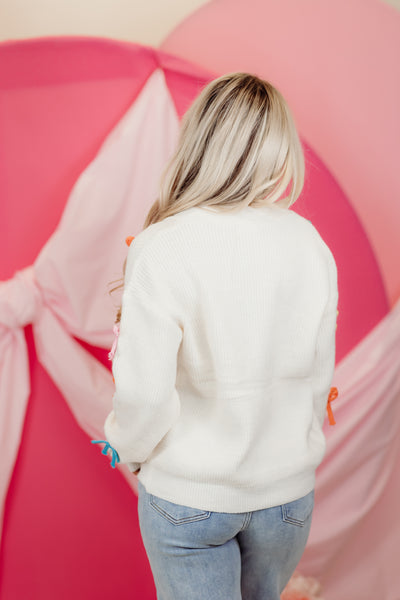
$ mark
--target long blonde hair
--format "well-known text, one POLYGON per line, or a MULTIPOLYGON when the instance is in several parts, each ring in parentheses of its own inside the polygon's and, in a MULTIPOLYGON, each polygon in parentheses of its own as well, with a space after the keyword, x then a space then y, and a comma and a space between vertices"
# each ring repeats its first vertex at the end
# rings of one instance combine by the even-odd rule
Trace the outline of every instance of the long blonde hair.
MULTIPOLYGON (((272 84, 249 73, 236 72, 224 75, 210 82, 197 97, 183 117, 177 149, 165 169, 161 179, 159 196, 152 205, 146 217, 143 229, 176 213, 194 206, 213 207, 218 210, 237 211, 248 205, 255 206, 275 205, 288 208, 299 198, 304 182, 304 155, 292 114, 283 96, 272 84), (287 196, 282 197, 291 182, 291 187, 287 196)), ((115 322, 120 320, 121 312, 120 308, 115 322)), ((122 283, 111 291, 123 287, 122 283)))

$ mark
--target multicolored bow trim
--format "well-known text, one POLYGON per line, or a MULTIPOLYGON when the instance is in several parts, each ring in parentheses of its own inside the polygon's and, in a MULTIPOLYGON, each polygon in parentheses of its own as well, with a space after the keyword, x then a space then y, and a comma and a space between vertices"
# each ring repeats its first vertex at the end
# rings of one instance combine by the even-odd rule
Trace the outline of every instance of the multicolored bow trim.
POLYGON ((115 462, 120 462, 120 459, 117 451, 110 445, 108 441, 104 440, 91 440, 91 443, 104 443, 107 445, 102 449, 102 454, 107 455, 108 448, 109 449, 111 449, 112 453, 111 467, 115 469, 115 462))

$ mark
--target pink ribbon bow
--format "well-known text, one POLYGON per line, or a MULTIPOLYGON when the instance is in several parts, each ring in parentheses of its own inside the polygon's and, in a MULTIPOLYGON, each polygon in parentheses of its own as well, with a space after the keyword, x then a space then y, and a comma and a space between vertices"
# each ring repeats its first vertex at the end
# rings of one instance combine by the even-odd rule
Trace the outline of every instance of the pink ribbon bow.
POLYGON ((113 359, 116 349, 118 337, 119 335, 119 328, 118 324, 115 324, 113 328, 113 330, 115 337, 113 342, 112 347, 108 355, 108 359, 111 360, 113 359))

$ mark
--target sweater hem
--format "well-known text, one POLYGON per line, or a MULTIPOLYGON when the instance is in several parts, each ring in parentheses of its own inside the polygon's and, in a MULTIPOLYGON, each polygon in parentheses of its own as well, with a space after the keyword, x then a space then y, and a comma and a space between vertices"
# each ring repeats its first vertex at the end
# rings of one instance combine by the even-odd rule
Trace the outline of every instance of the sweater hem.
POLYGON ((170 473, 165 473, 155 468, 149 463, 143 463, 137 478, 143 485, 148 493, 176 504, 207 511, 231 513, 239 513, 260 510, 287 503, 305 496, 315 488, 316 477, 314 468, 302 472, 285 480, 280 479, 266 485, 243 487, 220 483, 200 482, 175 476, 170 473))

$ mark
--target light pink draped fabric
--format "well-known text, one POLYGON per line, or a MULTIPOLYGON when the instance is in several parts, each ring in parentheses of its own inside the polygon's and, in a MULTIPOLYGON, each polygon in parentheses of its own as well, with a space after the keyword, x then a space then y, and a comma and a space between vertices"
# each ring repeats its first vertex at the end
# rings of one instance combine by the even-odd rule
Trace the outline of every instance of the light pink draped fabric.
POLYGON ((298 569, 319 579, 326 590, 326 600, 341 598, 355 600, 397 600, 400 588, 387 585, 398 578, 398 555, 400 544, 400 525, 397 514, 400 503, 400 454, 399 450, 400 410, 400 299, 386 317, 336 366, 333 383, 339 389, 339 396, 332 404, 336 425, 330 426, 327 420, 323 426, 328 440, 326 456, 317 471, 315 508, 309 540, 298 569))
MULTIPOLYGON (((176 142, 179 122, 161 70, 156 70, 150 77, 140 95, 106 140, 95 159, 82 174, 73 188, 58 228, 43 249, 34 265, 17 273, 12 280, 2 283, 0 289, 0 350, 1 354, 0 393, 7 401, 0 404, 0 447, 1 457, 0 499, 2 511, 19 444, 29 391, 29 372, 23 326, 32 322, 38 358, 64 396, 76 420, 91 439, 102 439, 105 416, 111 408, 113 387, 111 373, 73 338, 79 338, 99 347, 110 348, 113 340, 112 325, 115 307, 106 292, 108 282, 121 276, 117 266, 121 265, 126 254, 125 236, 137 234, 130 227, 142 223, 157 193, 159 176, 176 142)), ((396 599, 397 590, 384 590, 397 563, 396 542, 399 538, 400 526, 395 516, 399 502, 399 489, 389 477, 398 473, 400 465, 398 447, 400 374, 400 308, 398 303, 375 329, 337 365, 333 384, 339 388, 339 398, 331 404, 337 424, 331 427, 327 419, 324 425, 328 439, 327 454, 317 473, 316 504, 309 541, 298 570, 323 582, 325 600, 347 599, 351 589, 351 600, 396 599)), ((124 465, 119 465, 130 486, 136 491, 136 480, 124 465)))
MULTIPOLYGON (((163 71, 159 69, 153 72, 139 96, 105 141, 95 159, 80 176, 73 189, 58 227, 42 250, 33 266, 18 272, 13 279, 0 284, 0 392, 3 400, 0 404, 0 516, 3 523, 4 503, 21 439, 21 435, 30 389, 27 351, 23 327, 32 322, 38 359, 62 393, 79 425, 93 439, 104 439, 103 427, 106 416, 112 407, 113 383, 111 373, 75 340, 74 336, 100 347, 111 347, 113 336, 112 325, 116 308, 107 292, 109 282, 120 277, 126 252, 125 237, 130 235, 134 224, 142 223, 157 193, 159 177, 175 145, 179 124, 173 103, 165 83, 163 71)), ((137 482, 126 466, 120 466, 133 490, 137 490, 137 482)))

